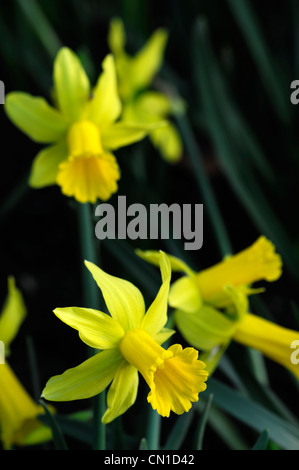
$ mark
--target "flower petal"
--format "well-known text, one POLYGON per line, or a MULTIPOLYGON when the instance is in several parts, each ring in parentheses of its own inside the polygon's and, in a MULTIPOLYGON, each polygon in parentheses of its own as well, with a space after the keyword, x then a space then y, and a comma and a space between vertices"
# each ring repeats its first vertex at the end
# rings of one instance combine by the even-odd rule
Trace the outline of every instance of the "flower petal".
POLYGON ((56 184, 56 180, 60 163, 67 159, 67 145, 65 140, 55 145, 50 146, 40 151, 35 158, 32 165, 29 181, 29 185, 34 188, 40 188, 51 185, 56 184))
POLYGON ((183 276, 183 277, 175 281, 172 285, 170 289, 169 298, 169 305, 174 308, 179 308, 184 311, 191 313, 196 312, 202 305, 202 301, 198 287, 193 277, 183 276))
POLYGON ((138 372, 136 368, 128 363, 124 360, 119 367, 119 368, 109 389, 107 396, 107 402, 108 408, 102 418, 103 423, 108 423, 124 413, 135 403, 137 395, 139 379, 138 376, 138 372))
MULTIPOLYGON (((176 257, 172 255, 166 254, 167 257, 170 263, 172 271, 177 272, 185 272, 186 274, 191 276, 195 274, 195 272, 183 261, 176 257)), ((146 261, 154 265, 159 266, 160 258, 159 252, 158 251, 148 250, 144 251, 137 249, 136 254, 146 261)))
POLYGON ((116 73, 114 59, 112 55, 107 55, 102 64, 103 70, 93 91, 93 96, 88 105, 86 117, 91 121, 102 128, 114 122, 120 115, 122 107, 121 105, 121 101, 118 94, 116 73))
POLYGON ((114 150, 131 144, 141 140, 153 130, 159 127, 167 125, 166 121, 160 121, 155 123, 142 123, 138 124, 126 122, 118 122, 115 124, 103 129, 101 134, 103 147, 109 150, 114 150))
POLYGON ((75 329, 78 330, 81 340, 91 347, 98 349, 108 349, 115 348, 124 334, 124 332, 120 324, 108 315, 100 311, 88 308, 70 307, 65 308, 56 308, 53 313, 65 323, 75 329))
POLYGON ((22 295, 18 288, 16 288, 14 279, 11 275, 8 279, 8 293, 2 312, 0 316, 0 340, 5 344, 6 353, 8 353, 10 344, 15 337, 25 317, 26 313, 26 309, 22 295))
POLYGON ((94 264, 88 261, 85 261, 85 265, 89 269, 97 284, 101 290, 108 309, 111 315, 122 327, 125 331, 139 327, 145 311, 144 299, 139 289, 129 282, 125 280, 108 274, 94 264))
POLYGON ((150 138, 154 146, 158 149, 162 156, 167 162, 172 163, 177 163, 180 159, 182 155, 183 150, 182 143, 180 136, 175 126, 169 121, 166 127, 156 129, 151 132, 150 138))
POLYGON ((64 47, 59 50, 54 63, 54 82, 58 105, 59 109, 69 118, 72 120, 80 119, 84 108, 88 101, 90 93, 90 85, 89 80, 81 63, 76 54, 67 47, 64 47))
POLYGON ((163 328, 167 321, 167 314, 168 300, 169 288, 171 277, 171 272, 170 263, 167 256, 164 252, 160 251, 160 267, 162 278, 162 284, 158 293, 155 299, 152 303, 144 317, 142 323, 142 328, 146 331, 153 336, 155 335, 163 328))
POLYGON ((198 312, 193 314, 180 310, 175 310, 174 315, 175 323, 178 329, 186 341, 191 345, 201 350, 210 350, 216 346, 226 343, 233 335, 237 327, 237 322, 233 321, 217 310, 207 305, 203 305, 198 312))
POLYGON ((34 97, 28 94, 20 92, 12 92, 7 95, 5 103, 5 110, 8 116, 16 126, 33 140, 40 143, 52 143, 61 139, 66 133, 68 126, 67 120, 65 118, 60 112, 52 107, 41 97, 34 97))
POLYGON ((164 29, 160 28, 154 32, 142 49, 136 54, 132 60, 132 65, 134 73, 134 81, 136 89, 144 88, 150 85, 154 77, 160 68, 162 64, 165 49, 168 37, 168 33, 164 29))
POLYGON ((121 353, 117 349, 103 351, 93 356, 78 366, 67 370, 63 374, 50 378, 45 387, 41 396, 48 400, 57 401, 68 401, 89 398, 98 394, 104 390, 113 379, 122 359, 121 353))

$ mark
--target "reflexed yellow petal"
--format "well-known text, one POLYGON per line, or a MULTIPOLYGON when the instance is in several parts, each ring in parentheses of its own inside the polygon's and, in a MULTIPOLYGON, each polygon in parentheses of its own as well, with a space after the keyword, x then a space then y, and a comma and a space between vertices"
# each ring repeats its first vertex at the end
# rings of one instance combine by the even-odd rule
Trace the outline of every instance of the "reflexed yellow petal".
POLYGON ((144 88, 150 85, 155 75, 156 75, 162 64, 165 49, 168 37, 167 32, 163 29, 157 29, 152 35, 143 48, 136 54, 132 60, 132 65, 134 73, 135 89, 144 88))
POLYGON ((138 124, 126 122, 119 122, 106 128, 102 129, 102 142, 105 149, 111 150, 115 150, 121 147, 129 145, 141 140, 153 130, 158 127, 162 127, 167 124, 163 121, 153 123, 142 123, 138 124))
POLYGON ((162 156, 167 162, 172 163, 177 163, 182 156, 183 151, 182 142, 179 134, 176 128, 169 122, 167 126, 162 128, 153 130, 150 135, 150 138, 155 147, 158 149, 162 156))
POLYGON ((282 270, 282 264, 281 257, 275 252, 275 248, 273 244, 262 235, 254 244, 237 254, 228 258, 214 266, 200 272, 197 276, 197 282, 203 299, 213 302, 213 296, 217 296, 226 285, 239 286, 245 284, 250 284, 264 279, 268 281, 275 281, 281 276, 282 270))
POLYGON ((40 143, 53 143, 63 138, 66 133, 68 125, 67 121, 63 115, 52 107, 41 97, 34 97, 28 94, 20 92, 13 92, 6 95, 5 106, 5 110, 8 116, 16 126, 33 140, 40 143))
POLYGON ((292 343, 299 340, 299 332, 285 328, 252 314, 249 313, 244 316, 243 320, 239 322, 235 333, 233 337, 234 340, 242 344, 256 349, 269 358, 280 364, 288 369, 299 379, 299 365, 292 363, 291 356, 293 351, 291 348, 292 343))
POLYGON ((36 419, 38 415, 43 413, 42 407, 37 405, 31 398, 21 384, 7 363, 0 365, 0 418, 1 438, 3 441, 5 448, 9 448, 12 444, 23 444, 28 434, 41 425, 36 419))
MULTIPOLYGON (((8 355, 10 345, 12 341, 15 337, 26 315, 26 308, 24 302, 23 297, 19 289, 16 287, 14 278, 11 275, 8 279, 8 294, 3 307, 2 311, 0 315, 0 340, 5 344, 5 351, 8 355)), ((0 365, 0 375, 2 370, 2 365, 0 365)))
POLYGON ((103 351, 93 356, 78 366, 67 370, 62 374, 51 378, 47 383, 42 393, 42 397, 52 401, 68 401, 89 398, 98 394, 106 388, 112 380, 122 360, 122 356, 117 349, 103 351))
MULTIPOLYGON (((178 258, 172 255, 166 254, 170 263, 172 271, 177 272, 183 272, 191 276, 195 274, 195 273, 185 262, 178 258)), ((143 251, 138 249, 137 248, 136 253, 136 254, 146 261, 154 265, 159 266, 160 259, 160 255, 158 251, 148 250, 143 251)))
POLYGON ((170 99, 164 94, 159 92, 153 91, 144 91, 135 101, 135 108, 136 112, 141 119, 148 120, 153 120, 155 121, 160 120, 166 117, 171 113, 172 107, 170 99))
POLYGON ((85 264, 91 273, 102 292, 106 304, 109 312, 111 315, 122 327, 126 331, 130 329, 139 327, 145 311, 144 299, 139 289, 129 282, 125 280, 108 274, 94 264, 85 260, 85 264))
POLYGON ((89 80, 81 63, 76 54, 67 47, 64 47, 59 50, 54 63, 54 82, 56 95, 59 109, 71 120, 76 120, 80 118, 90 96, 90 87, 89 80))
POLYGON ((168 302, 169 288, 171 277, 171 272, 170 263, 167 256, 164 252, 160 251, 160 267, 162 278, 162 284, 157 295, 155 299, 150 306, 145 315, 142 321, 142 328, 146 331, 153 336, 157 333, 163 328, 167 321, 167 314, 168 302))
POLYGON ((198 287, 195 282, 194 277, 184 276, 173 283, 170 289, 169 298, 169 305, 174 308, 178 308, 190 313, 197 312, 202 305, 202 301, 198 287))
POLYGON ((125 412, 135 403, 137 395, 139 379, 138 376, 138 372, 136 368, 125 361, 123 361, 116 373, 107 395, 107 403, 108 407, 102 418, 103 423, 107 424, 125 412))
POLYGON ((74 307, 67 307, 65 308, 56 308, 54 311, 55 315, 62 320, 62 321, 78 331, 81 340, 91 347, 98 349, 109 349, 117 347, 117 345, 124 333, 124 332, 119 323, 105 313, 93 309, 74 307))
POLYGON ((51 185, 56 184, 56 180, 60 163, 67 159, 67 146, 65 140, 55 145, 51 146, 41 150, 37 155, 34 160, 32 166, 29 181, 29 185, 34 188, 40 188, 51 185))
POLYGON ((70 158, 60 164, 56 181, 61 188, 62 193, 68 196, 72 196, 81 203, 89 202, 94 203, 99 199, 105 201, 109 199, 113 193, 117 191, 118 187, 117 182, 120 177, 120 171, 115 158, 112 154, 105 153, 99 157, 95 156, 78 158, 70 158))
POLYGON ((125 47, 126 37, 126 36, 123 23, 121 19, 116 17, 111 19, 108 35, 108 41, 109 47, 113 54, 117 56, 118 55, 123 53, 125 47))
POLYGON ((182 335, 189 344, 201 350, 210 350, 216 346, 226 343, 233 335, 237 327, 237 322, 232 321, 217 310, 207 305, 203 305, 197 313, 187 313, 181 310, 176 310, 174 314, 175 324, 182 335))
POLYGON ((175 334, 175 330, 170 329, 166 328, 162 328, 159 332, 154 335, 153 338, 159 345, 161 345, 166 341, 174 334, 175 334))
POLYGON ((118 93, 116 73, 114 60, 112 55, 108 55, 104 60, 102 66, 103 66, 103 70, 93 91, 92 98, 89 102, 86 112, 86 117, 100 127, 101 129, 113 123, 120 116, 122 105, 118 93))

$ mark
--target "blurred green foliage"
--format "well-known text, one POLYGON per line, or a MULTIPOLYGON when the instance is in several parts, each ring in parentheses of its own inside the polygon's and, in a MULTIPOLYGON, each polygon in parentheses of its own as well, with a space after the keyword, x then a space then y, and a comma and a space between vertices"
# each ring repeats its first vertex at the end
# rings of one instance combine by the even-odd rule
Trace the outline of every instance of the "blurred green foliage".
MULTIPOLYGON (((194 268, 206 267, 218 261, 228 252, 236 252, 250 244, 262 233, 273 241, 283 258, 285 269, 281 280, 267 287, 267 292, 253 301, 252 311, 298 331, 298 322, 293 312, 297 310, 299 271, 299 228, 297 215, 299 159, 298 123, 299 109, 290 103, 290 83, 299 77, 299 1, 293 0, 271 4, 254 0, 163 0, 94 0, 78 1, 14 0, 0 5, 0 78, 5 83, 6 91, 19 90, 51 99, 52 62, 60 45, 70 46, 79 54, 92 81, 98 75, 102 60, 108 52, 107 35, 110 18, 121 16, 128 32, 128 49, 134 54, 156 28, 163 26, 170 30, 164 65, 154 85, 181 96, 187 104, 186 115, 177 118, 185 148, 183 160, 175 166, 166 165, 147 140, 116 153, 122 172, 119 193, 127 196, 128 204, 138 202, 147 205, 154 202, 204 203, 204 247, 197 252, 185 252, 177 241, 104 241, 101 250, 101 264, 106 271, 137 283, 150 302, 159 284, 158 273, 134 255, 134 248, 161 249, 182 257, 194 268)), ((0 221, 1 297, 5 296, 7 275, 13 274, 26 299, 29 315, 15 344, 11 362, 22 381, 32 390, 32 375, 38 397, 37 375, 40 389, 50 376, 80 362, 85 352, 75 333, 56 320, 51 312, 56 306, 83 305, 81 283, 82 262, 78 237, 78 221, 75 202, 62 197, 57 186, 34 191, 27 187, 27 177, 38 146, 17 131, 0 109, 1 153, 0 221), (31 337, 36 357, 33 369, 26 359, 26 337, 31 337)), ((299 449, 298 415, 298 385, 286 371, 237 345, 232 345, 199 405, 191 414, 161 422, 161 446, 189 448, 195 443, 189 436, 197 436, 202 448, 282 448, 299 449), (177 429, 185 430, 179 439, 177 429)), ((140 400, 123 418, 108 427, 110 447, 138 447, 146 432, 144 420, 140 420, 144 400, 140 400), (121 425, 125 431, 125 442, 119 442, 121 425)), ((58 423, 74 446, 89 446, 91 431, 85 416, 76 416, 74 423, 63 415, 83 409, 81 403, 61 405, 58 423)))

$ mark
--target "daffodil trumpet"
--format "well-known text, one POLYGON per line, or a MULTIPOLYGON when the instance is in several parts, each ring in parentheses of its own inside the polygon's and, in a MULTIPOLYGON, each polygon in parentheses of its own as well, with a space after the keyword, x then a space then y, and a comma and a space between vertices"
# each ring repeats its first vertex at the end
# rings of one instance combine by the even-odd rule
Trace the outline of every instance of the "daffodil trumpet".
POLYGON ((150 390, 147 399, 153 408, 162 416, 168 417, 171 411, 177 414, 187 412, 198 399, 198 394, 206 389, 207 372, 204 363, 198 359, 198 352, 193 347, 184 349, 178 344, 171 345, 166 351, 161 345, 175 332, 164 327, 167 320, 167 305, 171 272, 169 261, 164 253, 160 252, 160 266, 162 277, 162 284, 156 297, 146 313, 143 297, 139 289, 127 281, 107 274, 93 263, 86 261, 85 263, 101 290, 110 315, 93 309, 73 307, 55 309, 54 314, 68 325, 78 330, 81 340, 91 347, 100 351, 75 368, 69 369, 62 374, 49 379, 42 394, 45 399, 55 401, 64 401, 88 398, 98 394, 110 385, 107 397, 107 409, 102 418, 103 423, 108 423, 124 413, 136 400, 140 373, 148 385, 150 390))
MULTIPOLYGON (((299 338, 299 332, 283 327, 249 312, 249 296, 263 291, 263 288, 252 288, 253 283, 264 280, 271 282, 278 280, 282 273, 282 261, 273 244, 265 236, 260 236, 255 243, 235 255, 227 257, 220 263, 197 273, 181 260, 173 256, 167 255, 173 271, 184 272, 185 276, 181 277, 174 282, 170 288, 169 303, 174 309, 175 324, 182 335, 189 344, 202 351, 201 357, 205 362, 210 373, 215 369, 221 356, 232 340, 256 349, 267 357, 288 369, 299 379, 299 370, 297 362, 291 360, 293 351, 292 346, 299 338)), ((158 265, 158 252, 149 251, 143 252, 138 250, 138 254, 147 261, 158 265)))

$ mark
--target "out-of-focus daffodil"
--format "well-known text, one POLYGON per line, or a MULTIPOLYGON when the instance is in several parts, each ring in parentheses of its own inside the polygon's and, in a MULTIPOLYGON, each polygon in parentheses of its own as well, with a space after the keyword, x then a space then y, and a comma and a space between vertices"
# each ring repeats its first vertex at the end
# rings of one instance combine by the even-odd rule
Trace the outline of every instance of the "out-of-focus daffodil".
MULTIPOLYGON (((0 437, 5 449, 9 449, 13 444, 22 445, 37 444, 53 438, 50 429, 43 425, 38 421, 37 416, 44 412, 42 407, 37 405, 24 388, 6 361, 0 365, 0 437)), ((5 356, 9 355, 10 347, 12 341, 16 335, 26 315, 26 310, 21 293, 16 287, 13 277, 9 277, 8 282, 8 295, 0 317, 0 339, 5 346, 5 356)))
POLYGON ((101 290, 111 316, 93 309, 72 307, 55 309, 54 313, 68 325, 78 330, 81 339, 88 345, 101 351, 77 367, 67 370, 62 375, 51 377, 43 391, 43 398, 55 401, 64 401, 88 398, 101 392, 111 383, 107 397, 108 408, 101 420, 107 424, 123 413, 135 402, 138 388, 138 370, 150 388, 147 400, 160 415, 169 417, 170 411, 180 414, 190 409, 192 402, 198 401, 198 394, 206 388, 207 373, 203 362, 198 360, 198 352, 192 348, 183 349, 177 344, 171 346, 166 350, 160 345, 175 332, 164 327, 167 320, 168 297, 171 274, 170 264, 165 254, 160 252, 158 256, 162 278, 162 285, 155 299, 145 314, 143 295, 134 285, 125 280, 109 275, 92 263, 86 261, 85 263, 101 290))
POLYGON ((115 57, 119 88, 119 92, 123 105, 123 110, 122 117, 124 121, 130 121, 146 123, 153 123, 167 119, 167 126, 154 129, 150 134, 150 138, 153 144, 158 150, 163 158, 172 164, 181 159, 183 149, 181 139, 176 128, 169 118, 179 107, 181 113, 183 108, 183 104, 181 100, 172 100, 164 93, 150 89, 153 81, 162 64, 168 36, 167 32, 162 28, 155 31, 144 46, 133 56, 129 55, 125 50, 126 42, 126 36, 123 21, 119 18, 112 18, 108 36, 109 47, 115 57))
POLYGON ((91 89, 90 82, 80 61, 76 54, 64 46, 58 53, 54 63, 54 94, 56 102, 55 108, 50 105, 42 97, 35 97, 22 92, 11 92, 6 96, 5 111, 13 123, 33 140, 39 143, 50 145, 40 151, 34 160, 29 183, 34 189, 56 184, 59 185, 63 194, 74 197, 81 203, 90 202, 94 203, 98 199, 107 200, 118 188, 117 182, 120 177, 120 170, 112 151, 142 139, 149 131, 157 127, 157 123, 136 123, 119 121, 122 107, 118 93, 115 66, 112 55, 107 55, 102 64, 103 71, 99 77, 95 87, 91 89))
MULTIPOLYGON (((228 257, 216 265, 197 273, 178 258, 168 255, 173 271, 183 272, 187 274, 175 281, 170 289, 169 304, 175 308, 174 315, 176 325, 181 333, 188 343, 203 351, 201 358, 205 361, 210 372, 215 368, 220 357, 232 339, 241 343, 259 350, 266 356, 289 369, 299 378, 299 368, 291 362, 292 342, 299 339, 299 333, 277 325, 248 312, 248 296, 262 290, 252 289, 251 284, 258 281, 265 280, 271 282, 279 279, 282 272, 282 262, 272 243, 262 235, 253 245, 233 256, 228 257)), ((158 260, 157 252, 148 251, 144 252, 138 251, 139 256, 157 266, 158 260)))

